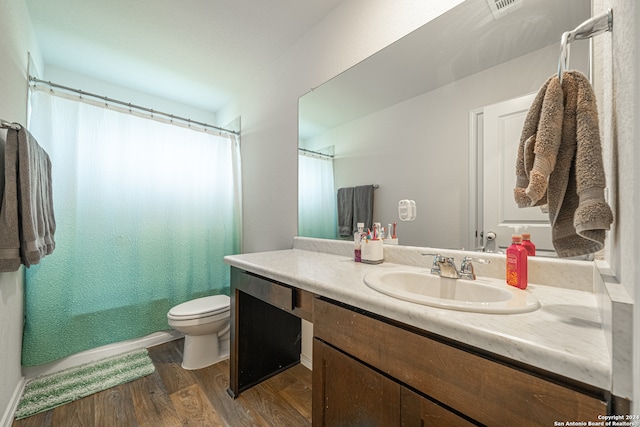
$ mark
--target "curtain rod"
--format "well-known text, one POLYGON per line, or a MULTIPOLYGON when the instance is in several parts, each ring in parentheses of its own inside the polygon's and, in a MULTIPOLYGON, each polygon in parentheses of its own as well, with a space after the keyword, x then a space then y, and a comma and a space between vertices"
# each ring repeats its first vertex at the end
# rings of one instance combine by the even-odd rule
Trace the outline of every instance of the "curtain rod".
POLYGON ((332 159, 334 158, 334 155, 326 154, 310 150, 302 148, 299 148, 297 149, 305 154, 312 156, 318 156, 323 158, 332 159))
POLYGON ((71 92, 101 100, 107 102, 124 106, 130 109, 134 109, 146 112, 152 115, 158 115, 163 116, 172 120, 176 120, 195 125, 216 130, 225 133, 236 135, 241 135, 238 131, 231 130, 186 118, 163 112, 126 102, 88 92, 78 89, 71 88, 66 86, 39 79, 29 75, 29 81, 32 82, 45 84, 53 88, 56 88, 71 92))

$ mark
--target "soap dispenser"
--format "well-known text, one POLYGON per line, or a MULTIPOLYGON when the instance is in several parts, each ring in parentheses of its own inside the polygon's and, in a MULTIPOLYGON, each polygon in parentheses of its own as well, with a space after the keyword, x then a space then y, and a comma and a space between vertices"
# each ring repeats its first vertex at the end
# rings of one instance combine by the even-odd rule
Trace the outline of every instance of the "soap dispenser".
POLYGON ((521 289, 527 289, 528 275, 527 263, 528 251, 521 245, 522 237, 519 235, 512 235, 512 244, 507 248, 506 255, 506 283, 521 289))

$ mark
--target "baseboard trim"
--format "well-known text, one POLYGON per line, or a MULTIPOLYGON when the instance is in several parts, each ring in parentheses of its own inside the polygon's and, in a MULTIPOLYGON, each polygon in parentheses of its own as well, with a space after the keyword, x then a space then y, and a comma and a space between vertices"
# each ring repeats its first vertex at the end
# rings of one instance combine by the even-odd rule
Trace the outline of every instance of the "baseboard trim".
POLYGON ((54 373, 69 368, 123 353, 129 351, 142 348, 146 348, 168 342, 177 339, 182 338, 184 334, 171 330, 152 333, 143 337, 111 344, 84 351, 46 364, 22 368, 24 377, 28 380, 39 376, 54 373))
POLYGON ((300 363, 307 368, 312 371, 312 359, 306 355, 305 354, 301 354, 300 357, 300 363))
POLYGON ((14 392, 12 396, 0 422, 0 427, 10 427, 13 423, 16 412, 25 386, 27 381, 25 377, 23 376, 15 387, 14 392))

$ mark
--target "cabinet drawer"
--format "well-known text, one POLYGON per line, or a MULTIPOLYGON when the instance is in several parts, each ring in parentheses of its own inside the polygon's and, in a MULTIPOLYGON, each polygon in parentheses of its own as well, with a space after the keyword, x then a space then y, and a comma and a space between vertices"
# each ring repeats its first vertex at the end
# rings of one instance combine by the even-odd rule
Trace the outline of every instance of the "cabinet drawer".
POLYGON ((314 295, 313 293, 263 278, 232 267, 231 274, 233 288, 239 290, 278 308, 288 312, 308 321, 312 321, 313 301, 314 295))
POLYGON ((483 424, 490 425, 549 426, 554 425, 554 421, 579 420, 598 420, 598 415, 607 414, 607 405, 604 398, 600 399, 563 386, 532 374, 466 351, 425 336, 321 299, 315 299, 314 304, 314 336, 334 346, 428 396, 483 424))
POLYGON ((232 269, 232 280, 235 288, 253 296, 278 308, 288 311, 294 310, 294 293, 292 288, 270 281, 236 269, 232 269))

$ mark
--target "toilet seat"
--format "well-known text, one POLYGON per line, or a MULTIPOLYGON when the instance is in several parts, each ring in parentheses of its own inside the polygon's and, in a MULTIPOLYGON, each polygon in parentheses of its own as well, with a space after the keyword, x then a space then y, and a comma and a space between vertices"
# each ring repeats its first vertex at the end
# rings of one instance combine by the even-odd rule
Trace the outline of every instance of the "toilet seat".
POLYGON ((212 316, 227 312, 230 310, 230 298, 225 295, 216 295, 212 296, 204 297, 182 303, 172 308, 167 315, 168 318, 172 320, 186 320, 203 318, 212 316))

